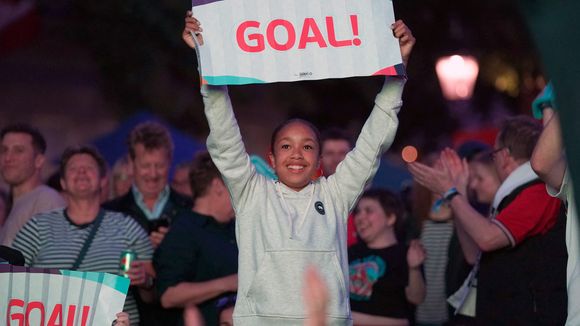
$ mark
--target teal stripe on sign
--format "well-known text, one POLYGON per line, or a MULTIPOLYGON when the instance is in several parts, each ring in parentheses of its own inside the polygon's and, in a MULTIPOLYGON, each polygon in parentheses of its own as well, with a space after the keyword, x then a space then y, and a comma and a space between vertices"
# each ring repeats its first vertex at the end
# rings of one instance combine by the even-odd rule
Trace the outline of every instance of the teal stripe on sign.
POLYGON ((247 77, 233 76, 202 76, 210 85, 235 85, 254 84, 258 84, 265 83, 265 81, 254 78, 247 77))
POLYGON ((67 270, 60 270, 63 276, 74 277, 84 279, 98 283, 107 286, 116 290, 121 293, 126 295, 130 284, 130 279, 126 278, 120 276, 107 273, 93 272, 83 272, 67 270))
POLYGON ((104 277, 103 284, 112 288, 126 295, 128 291, 130 283, 130 279, 116 275, 105 273, 104 277))

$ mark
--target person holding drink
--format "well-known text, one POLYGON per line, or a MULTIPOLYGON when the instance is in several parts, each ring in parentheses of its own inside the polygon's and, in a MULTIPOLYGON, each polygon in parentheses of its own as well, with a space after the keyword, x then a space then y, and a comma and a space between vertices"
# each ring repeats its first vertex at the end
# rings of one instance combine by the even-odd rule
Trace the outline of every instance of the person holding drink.
MULTIPOLYGON (((135 324, 139 324, 139 320, 134 291, 138 291, 142 298, 153 298, 152 278, 154 274, 151 262, 153 249, 146 233, 133 219, 121 214, 104 210, 100 206, 100 193, 105 181, 106 165, 100 154, 92 147, 73 147, 65 150, 61 158, 60 166, 61 184, 67 195, 68 201, 67 207, 36 215, 21 229, 13 243, 13 247, 23 253, 27 267, 62 269, 120 274, 125 273, 132 283, 123 310, 130 315, 130 320, 135 324), (120 269, 121 257, 124 250, 132 250, 134 259, 125 271, 120 269)), ((122 315, 117 325, 128 325, 127 315, 122 315)))

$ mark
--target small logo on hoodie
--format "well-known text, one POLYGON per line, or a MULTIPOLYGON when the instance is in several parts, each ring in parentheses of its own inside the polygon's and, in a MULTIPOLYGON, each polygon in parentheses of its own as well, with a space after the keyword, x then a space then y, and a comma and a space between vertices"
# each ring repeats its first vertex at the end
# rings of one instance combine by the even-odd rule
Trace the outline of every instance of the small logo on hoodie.
POLYGON ((315 208, 318 213, 322 215, 325 215, 325 211, 323 203, 321 201, 317 201, 314 205, 315 208))

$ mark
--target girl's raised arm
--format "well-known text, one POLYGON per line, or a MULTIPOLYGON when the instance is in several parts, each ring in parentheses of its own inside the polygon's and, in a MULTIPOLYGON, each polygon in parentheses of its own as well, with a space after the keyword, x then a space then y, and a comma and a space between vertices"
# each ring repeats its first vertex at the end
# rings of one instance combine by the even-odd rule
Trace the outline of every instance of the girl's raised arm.
MULTIPOLYGON (((231 194, 234 207, 238 206, 242 191, 252 175, 256 174, 255 170, 245 149, 226 86, 214 86, 203 84, 200 91, 203 97, 205 114, 210 128, 210 133, 207 139, 207 147, 214 163, 219 170, 231 194)), ((185 18, 185 26, 181 36, 188 46, 195 48, 194 36, 201 46, 203 42, 201 23, 188 11, 185 18)))
MULTIPOLYGON (((328 178, 329 183, 333 184, 345 205, 344 209, 350 211, 354 206, 358 198, 362 193, 367 184, 371 182, 378 169, 381 155, 388 150, 394 139, 398 125, 398 119, 397 115, 402 105, 401 99, 406 77, 396 77, 386 76, 384 85, 375 100, 375 105, 363 127, 354 148, 337 168, 336 173, 328 178)), ((415 39, 410 30, 400 19, 392 25, 393 35, 398 39, 403 63, 407 65, 410 54, 415 43, 415 39)))

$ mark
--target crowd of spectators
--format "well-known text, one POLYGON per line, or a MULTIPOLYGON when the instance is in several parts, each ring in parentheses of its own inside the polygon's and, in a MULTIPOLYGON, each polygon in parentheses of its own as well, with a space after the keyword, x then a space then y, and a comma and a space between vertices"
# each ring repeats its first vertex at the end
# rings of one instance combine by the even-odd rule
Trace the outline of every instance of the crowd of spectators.
MULTIPOLYGON (((400 325, 440 325, 501 324, 509 321, 533 324, 540 322, 564 324, 567 318, 577 318, 576 308, 569 303, 578 284, 571 281, 578 272, 575 253, 565 247, 577 244, 572 221, 565 216, 575 216, 575 206, 570 202, 571 187, 561 143, 557 115, 552 109, 544 109, 544 133, 540 123, 528 117, 519 116, 505 121, 494 146, 481 145, 462 158, 452 148, 433 153, 408 166, 416 180, 411 196, 405 198, 379 187, 365 191, 350 217, 349 277, 351 308, 355 324, 400 325), (402 236, 410 225, 418 225, 419 240, 402 236), (571 295, 567 299, 566 278, 571 295)), ((200 152, 192 161, 180 166, 172 182, 181 192, 171 189, 169 175, 173 146, 167 130, 160 124, 148 122, 136 127, 128 137, 128 155, 120 159, 109 174, 104 160, 94 148, 86 146, 68 148, 62 155, 59 170, 60 193, 42 184, 40 177, 47 145, 39 131, 26 124, 7 126, 1 132, 0 170, 3 179, 10 187, 10 193, 0 197, 2 206, 1 233, 2 244, 21 251, 27 266, 118 273, 119 254, 125 249, 133 249, 139 258, 130 268, 131 288, 124 308, 134 324, 147 325, 218 324, 221 318, 230 319, 236 298, 238 257, 234 228, 234 213, 228 190, 207 152, 200 152), (104 187, 110 187, 111 199, 103 203, 101 194, 104 187), (83 257, 77 255, 86 242, 91 242, 83 257), (187 177, 187 190, 183 186, 183 174, 187 177)), ((322 134, 323 175, 332 174, 351 149, 353 143, 342 132, 331 130, 322 134)))
MULTIPOLYGON (((333 257, 317 251, 317 257, 330 260, 347 290, 354 325, 575 325, 580 323, 579 304, 573 304, 579 294, 578 225, 572 187, 561 139, 558 116, 551 101, 540 110, 543 124, 527 116, 510 117, 502 126, 493 145, 483 145, 468 154, 448 148, 424 156, 408 165, 415 182, 409 197, 379 187, 363 189, 348 218, 344 215, 345 244, 348 238, 348 276, 333 257), (417 238, 407 236, 414 225, 420 232, 417 238)), ((117 273, 122 251, 132 249, 137 257, 127 274, 132 282, 124 308, 134 325, 232 325, 233 307, 238 300, 249 311, 274 304, 270 302, 253 302, 248 298, 257 290, 254 282, 238 294, 238 266, 248 269, 249 261, 237 261, 242 252, 234 210, 247 200, 231 194, 229 184, 237 181, 239 171, 231 171, 225 180, 208 152, 199 152, 192 161, 179 165, 171 179, 169 173, 173 158, 173 142, 167 129, 159 123, 147 122, 134 127, 127 139, 127 153, 109 170, 100 154, 90 146, 68 147, 61 156, 57 191, 43 184, 41 178, 47 144, 38 129, 26 124, 6 126, 0 132, 0 173, 10 192, 0 194, 0 244, 20 251, 26 266, 117 273)), ((357 154, 350 137, 335 129, 313 136, 319 144, 323 178, 342 173, 357 154)), ((325 280, 310 271, 301 271, 317 293, 304 291, 305 307, 281 307, 280 311, 322 312, 337 300, 325 291, 325 280)), ((302 121, 290 121, 273 134, 273 144, 290 130, 312 128, 302 121)), ((285 252, 268 255, 272 271, 278 272, 295 258, 282 262, 285 252)), ((268 250, 271 239, 262 233, 252 241, 268 250)), ((313 204, 319 216, 325 216, 330 207, 318 201, 313 204)), ((222 167, 240 159, 221 157, 222 167)), ((292 189, 277 189, 282 200, 292 189)), ((261 231, 282 232, 259 225, 261 231)), ((255 278, 265 276, 259 265, 255 278)), ((280 164, 280 157, 271 156, 274 165, 280 164)), ((300 236, 293 228, 289 238, 300 236)), ((250 264, 261 265, 256 257, 250 264)), ((248 236, 257 236, 257 228, 248 236)), ((238 189, 241 193, 255 189, 238 189)))

